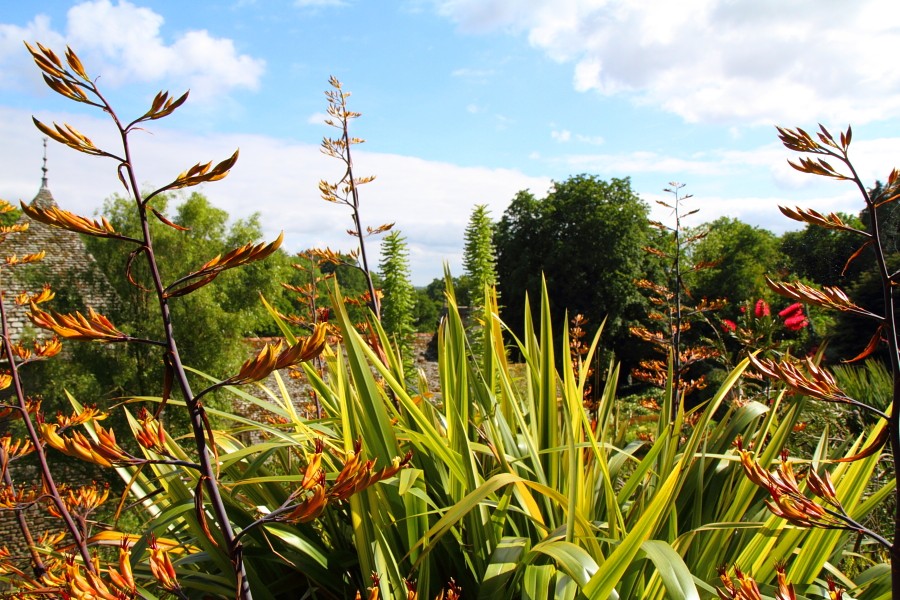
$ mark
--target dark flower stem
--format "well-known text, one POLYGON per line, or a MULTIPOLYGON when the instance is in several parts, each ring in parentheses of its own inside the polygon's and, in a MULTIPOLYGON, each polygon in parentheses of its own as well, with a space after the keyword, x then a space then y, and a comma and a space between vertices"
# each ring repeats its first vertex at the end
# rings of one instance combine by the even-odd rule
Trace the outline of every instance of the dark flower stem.
POLYGON ((118 128, 124 153, 121 169, 125 172, 140 218, 142 234, 142 253, 146 259, 157 299, 165 337, 165 363, 172 371, 187 406, 197 454, 200 474, 219 529, 224 539, 238 585, 237 596, 240 600, 251 600, 252 596, 242 556, 242 548, 235 535, 219 489, 216 473, 210 458, 211 453, 204 425, 206 419, 205 410, 201 402, 194 396, 177 347, 168 299, 153 248, 146 203, 142 198, 133 166, 128 135, 131 127, 123 127, 115 111, 95 87, 93 90, 118 128))

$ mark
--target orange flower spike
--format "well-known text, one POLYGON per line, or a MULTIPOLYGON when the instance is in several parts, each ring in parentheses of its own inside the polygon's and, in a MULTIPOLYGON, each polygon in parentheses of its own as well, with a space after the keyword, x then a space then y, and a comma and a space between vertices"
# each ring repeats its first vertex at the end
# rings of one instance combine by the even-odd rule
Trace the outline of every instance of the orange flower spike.
POLYGON ((734 570, 737 583, 729 576, 726 567, 719 567, 719 577, 725 588, 717 588, 718 597, 724 600, 763 600, 756 583, 753 578, 745 574, 735 565, 734 570))
POLYGON ((180 590, 180 586, 177 581, 176 571, 167 551, 160 548, 157 543, 155 537, 151 537, 149 545, 150 556, 149 563, 151 571, 161 587, 168 591, 180 590))
POLYGON ((300 341, 279 354, 276 363, 276 369, 282 369, 296 364, 302 362, 311 360, 317 357, 324 350, 326 341, 327 325, 323 323, 319 323, 315 327, 310 335, 300 341))
POLYGON ((126 453, 117 443, 113 429, 104 429, 101 425, 96 425, 96 432, 99 442, 99 447, 92 444, 92 448, 108 460, 115 463, 132 462, 132 457, 126 453))
POLYGON ((17 458, 24 456, 34 451, 34 447, 30 440, 26 439, 17 439, 13 440, 10 434, 5 434, 0 439, 0 457, 4 466, 10 459, 17 458))
POLYGON ((838 587, 834 581, 834 580, 829 577, 827 581, 829 590, 828 595, 829 600, 843 600, 843 594, 844 590, 838 587))
POLYGON ((62 349, 62 345, 58 337, 55 336, 48 340, 34 342, 34 353, 41 358, 49 358, 58 354, 62 349))
POLYGON ((120 546, 118 566, 117 570, 112 567, 107 568, 110 579, 119 589, 123 590, 130 596, 134 596, 136 588, 130 561, 129 539, 124 537, 120 546))
MULTIPOLYGON (((66 454, 86 461, 93 462, 92 457, 88 449, 80 447, 76 444, 72 443, 66 438, 64 438, 57 433, 58 425, 50 423, 39 423, 39 431, 42 439, 48 446, 66 454)), ((106 464, 101 464, 101 466, 113 466, 108 463, 106 464)))
POLYGON ((770 487, 771 483, 771 478, 770 474, 759 466, 751 457, 749 452, 743 449, 740 437, 735 444, 737 446, 741 461, 742 466, 749 479, 758 486, 766 488, 770 487))
POLYGON ((315 451, 310 458, 301 483, 301 488, 307 490, 311 489, 320 482, 322 470, 321 464, 322 460, 322 453, 324 449, 324 445, 321 439, 315 440, 315 451))
MULTIPOLYGON (((83 575, 81 565, 67 559, 64 577, 65 581, 64 590, 75 600, 119 600, 119 595, 112 592, 102 579, 94 573, 87 571, 83 575)), ((99 564, 95 561, 95 570, 99 572, 99 564)))
POLYGON ((776 569, 778 586, 778 590, 775 596, 775 600, 796 600, 796 595, 792 584, 788 583, 785 576, 784 564, 777 564, 776 569))
POLYGON ((80 425, 89 421, 106 419, 106 415, 100 412, 95 405, 89 405, 84 407, 80 413, 74 413, 71 415, 66 415, 60 412, 56 416, 56 421, 61 429, 65 429, 80 425))
POLYGON ((836 491, 828 471, 824 471, 824 476, 820 476, 814 469, 810 468, 807 477, 807 486, 815 495, 834 507, 841 509, 842 507, 840 502, 836 496, 836 491))
POLYGON ((25 347, 21 343, 17 343, 12 345, 12 350, 14 355, 18 358, 20 362, 24 362, 29 360, 31 358, 32 354, 31 350, 25 347))
POLYGON ((304 523, 312 520, 321 515, 325 508, 328 500, 324 486, 317 485, 312 488, 312 495, 308 496, 304 501, 298 504, 289 512, 279 518, 292 523, 304 523))
POLYGON ((797 496, 801 495, 796 477, 794 473, 792 463, 787 460, 787 453, 783 450, 781 465, 775 471, 771 473, 771 481, 783 491, 781 492, 797 496))
POLYGON ((134 434, 136 439, 142 447, 160 453, 165 453, 165 432, 162 424, 154 418, 149 412, 142 408, 138 416, 140 429, 134 434))
POLYGON ((735 569, 736 575, 740 584, 740 596, 737 598, 745 598, 748 600, 761 600, 761 594, 757 584, 753 578, 736 567, 735 569))
POLYGON ((54 331, 58 335, 65 338, 106 343, 127 341, 129 339, 127 335, 120 331, 104 316, 89 308, 87 318, 79 312, 72 314, 61 314, 42 311, 33 301, 30 306, 29 319, 38 327, 54 331))
POLYGON ((98 425, 96 429, 100 444, 96 444, 79 432, 73 432, 67 437, 60 436, 57 430, 59 425, 42 423, 39 426, 42 439, 51 447, 70 456, 106 467, 111 467, 115 463, 125 463, 133 461, 116 443, 114 434, 98 425))

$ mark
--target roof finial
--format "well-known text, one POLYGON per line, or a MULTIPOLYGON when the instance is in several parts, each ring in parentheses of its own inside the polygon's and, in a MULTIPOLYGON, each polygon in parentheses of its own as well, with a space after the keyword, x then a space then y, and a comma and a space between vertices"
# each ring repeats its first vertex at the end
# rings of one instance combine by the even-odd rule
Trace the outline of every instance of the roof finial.
POLYGON ((47 165, 47 139, 46 136, 43 140, 44 153, 43 154, 42 178, 41 183, 41 189, 48 189, 48 181, 47 174, 48 170, 47 165))

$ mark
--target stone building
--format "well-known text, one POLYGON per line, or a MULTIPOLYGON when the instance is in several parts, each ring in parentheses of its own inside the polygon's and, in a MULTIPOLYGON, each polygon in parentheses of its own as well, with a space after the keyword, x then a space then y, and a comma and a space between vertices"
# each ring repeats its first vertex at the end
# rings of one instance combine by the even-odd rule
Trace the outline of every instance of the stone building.
MULTIPOLYGON (((46 252, 44 259, 37 263, 14 268, 4 269, 2 286, 11 296, 22 291, 37 292, 45 282, 50 284, 58 294, 67 296, 47 304, 51 310, 68 311, 73 303, 78 310, 89 306, 102 313, 115 301, 115 294, 109 282, 99 269, 79 234, 34 221, 23 214, 18 221, 29 223, 29 228, 25 232, 11 234, 0 247, 0 259, 10 254, 21 256, 42 251, 46 252)), ((6 301, 11 338, 18 339, 26 334, 36 333, 26 314, 26 308, 14 306, 8 297, 6 301)), ((46 148, 46 143, 40 190, 29 205, 44 209, 58 206, 48 186, 46 148)))
MULTIPOLYGON (((0 246, 0 261, 12 253, 19 257, 45 250, 45 258, 39 262, 11 268, 0 267, 2 287, 11 340, 47 335, 35 327, 27 317, 27 307, 16 306, 11 299, 21 291, 36 292, 47 282, 58 293, 58 297, 44 305, 47 309, 65 312, 74 306, 80 310, 89 306, 102 313, 114 302, 116 297, 112 287, 97 265, 79 234, 33 221, 23 214, 18 222, 28 222, 29 228, 23 232, 10 234, 0 246)), ((27 554, 13 511, 1 510, 0 515, 0 546, 6 546, 20 562, 20 566, 27 567, 27 554)), ((59 529, 55 519, 36 505, 24 511, 35 537, 46 531, 59 529)), ((32 484, 40 481, 39 471, 35 462, 26 458, 14 464, 10 472, 15 485, 32 484)), ((57 206, 48 184, 45 140, 45 152, 40 189, 30 204, 35 207, 46 208, 57 206)), ((59 481, 90 480, 82 467, 67 464, 64 473, 54 472, 59 481)), ((0 371, 4 368, 6 361, 0 358, 0 371)), ((0 421, 0 434, 7 429, 0 421)), ((9 388, 1 394, 10 394, 9 388)), ((50 360, 65 359, 60 356, 50 360)))

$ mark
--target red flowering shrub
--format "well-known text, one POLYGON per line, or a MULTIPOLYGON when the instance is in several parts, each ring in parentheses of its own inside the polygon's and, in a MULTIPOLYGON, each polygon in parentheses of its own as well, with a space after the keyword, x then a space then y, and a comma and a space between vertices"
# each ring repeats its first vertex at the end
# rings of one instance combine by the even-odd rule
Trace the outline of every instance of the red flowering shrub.
POLYGON ((803 311, 803 305, 798 302, 790 305, 777 314, 783 319, 783 323, 785 328, 791 331, 798 331, 808 326, 809 322, 806 317, 803 311))
POLYGON ((770 307, 768 303, 762 299, 758 299, 755 305, 754 312, 754 316, 758 319, 770 316, 770 307))

